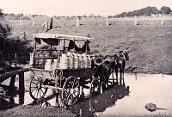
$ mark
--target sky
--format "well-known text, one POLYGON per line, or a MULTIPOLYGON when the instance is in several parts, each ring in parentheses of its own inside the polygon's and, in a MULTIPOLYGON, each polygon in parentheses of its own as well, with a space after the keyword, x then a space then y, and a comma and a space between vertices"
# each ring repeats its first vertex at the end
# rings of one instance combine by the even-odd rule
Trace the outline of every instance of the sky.
POLYGON ((172 10, 172 0, 0 0, 0 8, 4 10, 2 11, 5 13, 14 13, 19 14, 17 13, 32 14, 36 14, 52 16, 56 15, 59 16, 64 16, 83 15, 92 15, 90 14, 96 15, 100 15, 105 16, 118 14, 118 13, 130 11, 142 8, 149 6, 154 6, 158 8, 159 9, 163 6, 167 6, 171 8, 172 10))

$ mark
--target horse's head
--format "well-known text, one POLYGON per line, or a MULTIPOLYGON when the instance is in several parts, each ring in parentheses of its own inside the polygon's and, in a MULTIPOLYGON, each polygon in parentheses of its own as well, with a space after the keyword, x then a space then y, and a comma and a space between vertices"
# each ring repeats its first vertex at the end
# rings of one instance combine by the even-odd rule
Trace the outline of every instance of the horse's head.
POLYGON ((110 66, 111 65, 113 60, 112 56, 108 55, 107 54, 104 58, 103 64, 105 65, 109 65, 110 66))
POLYGON ((105 56, 105 57, 98 55, 100 56, 96 56, 93 61, 93 68, 92 66, 93 70, 95 76, 99 76, 101 79, 105 77, 111 73, 111 68, 112 70, 111 65, 111 57, 109 56, 105 56))
POLYGON ((93 61, 94 65, 99 66, 103 64, 103 56, 102 55, 99 55, 95 56, 95 57, 93 61))
POLYGON ((91 67, 94 73, 95 76, 97 73, 97 76, 103 63, 103 57, 100 55, 96 55, 92 60, 92 62, 91 67))
POLYGON ((125 57, 126 60, 129 61, 129 51, 124 51, 123 53, 125 57))

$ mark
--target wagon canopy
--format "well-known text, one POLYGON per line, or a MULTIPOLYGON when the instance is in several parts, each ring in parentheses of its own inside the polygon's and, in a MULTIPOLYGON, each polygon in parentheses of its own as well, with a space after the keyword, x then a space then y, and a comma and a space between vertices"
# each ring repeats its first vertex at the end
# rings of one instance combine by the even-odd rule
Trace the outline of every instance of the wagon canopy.
POLYGON ((37 33, 39 34, 35 34, 34 37, 34 38, 37 43, 41 43, 41 39, 42 40, 48 44, 51 44, 49 45, 54 44, 56 43, 57 45, 59 41, 62 40, 71 40, 80 41, 93 40, 93 38, 86 37, 80 36, 68 35, 60 34, 46 33, 37 33))

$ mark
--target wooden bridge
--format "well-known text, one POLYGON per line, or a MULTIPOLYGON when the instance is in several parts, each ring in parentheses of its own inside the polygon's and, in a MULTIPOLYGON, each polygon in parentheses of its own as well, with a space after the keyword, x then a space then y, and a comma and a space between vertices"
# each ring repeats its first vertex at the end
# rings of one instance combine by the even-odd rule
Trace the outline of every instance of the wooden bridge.
POLYGON ((4 86, 9 88, 7 89, 11 91, 12 94, 12 92, 15 88, 16 77, 18 74, 19 78, 19 85, 18 89, 19 97, 19 104, 23 104, 24 102, 24 98, 23 100, 24 96, 25 89, 24 76, 24 72, 26 72, 30 70, 27 68, 19 68, 17 69, 4 74, 0 75, 0 86, 3 87, 4 87, 4 86), (4 81, 8 79, 10 79, 10 81, 9 86, 3 85, 2 84, 3 80, 4 81))

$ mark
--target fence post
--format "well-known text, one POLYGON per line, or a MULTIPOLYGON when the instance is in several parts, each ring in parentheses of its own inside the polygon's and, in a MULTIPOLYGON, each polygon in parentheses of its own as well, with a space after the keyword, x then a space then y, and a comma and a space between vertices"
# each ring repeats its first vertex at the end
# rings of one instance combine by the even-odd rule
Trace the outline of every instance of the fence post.
POLYGON ((11 76, 10 83, 9 85, 11 90, 12 89, 15 88, 15 81, 16 75, 12 75, 14 76, 11 76))
POLYGON ((137 16, 135 16, 134 21, 134 25, 137 25, 137 16))
POLYGON ((162 27, 164 24, 164 19, 162 15, 161 23, 162 27))
POLYGON ((33 19, 32 24, 33 28, 35 25, 35 20, 33 19))
POLYGON ((14 58, 15 56, 15 64, 14 62, 16 68, 17 66, 17 54, 16 52, 14 58))
POLYGON ((24 72, 20 72, 22 73, 19 73, 19 104, 24 104, 24 94, 25 90, 24 83, 24 72))
POLYGON ((108 27, 109 24, 109 20, 107 16, 106 18, 106 24, 108 27))
POLYGON ((50 24, 49 29, 52 29, 53 27, 53 18, 50 19, 50 24))
POLYGON ((20 27, 22 25, 21 21, 21 17, 20 16, 19 21, 20 27))
POLYGON ((78 16, 76 19, 76 26, 80 26, 80 18, 78 16))
POLYGON ((26 32, 24 32, 24 38, 23 36, 25 42, 26 40, 26 32))

